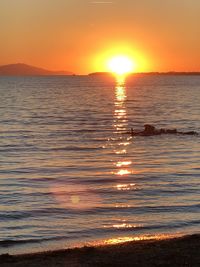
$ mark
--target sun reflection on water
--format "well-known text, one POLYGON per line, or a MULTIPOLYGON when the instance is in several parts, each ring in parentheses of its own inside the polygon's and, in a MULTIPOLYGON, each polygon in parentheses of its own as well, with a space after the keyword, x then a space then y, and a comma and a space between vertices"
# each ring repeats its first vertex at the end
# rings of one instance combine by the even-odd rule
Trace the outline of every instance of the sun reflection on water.
POLYGON ((132 172, 126 169, 121 169, 118 171, 113 173, 121 176, 126 175, 131 173, 132 172))
POLYGON ((132 228, 132 225, 130 224, 123 223, 121 224, 115 224, 114 223, 113 228, 121 229, 119 228, 132 228))
POLYGON ((126 154, 126 149, 122 149, 122 150, 115 151, 116 154, 126 154))
POLYGON ((109 239, 104 241, 104 244, 109 245, 111 245, 123 243, 134 241, 152 240, 161 240, 168 239, 181 236, 182 235, 177 234, 171 235, 173 234, 159 234, 157 235, 153 235, 151 236, 147 235, 135 236, 133 237, 129 236, 113 238, 109 239))
POLYGON ((113 163, 116 169, 116 170, 112 172, 114 174, 118 176, 124 176, 132 174, 131 166, 132 162, 131 160, 126 160, 125 156, 126 156, 128 149, 129 145, 131 144, 130 139, 131 141, 131 137, 124 134, 125 131, 127 131, 128 123, 128 118, 126 106, 126 97, 127 99, 125 81, 123 76, 118 76, 117 81, 115 89, 115 99, 114 106, 115 104, 114 117, 114 121, 113 125, 114 129, 115 137, 113 141, 115 141, 115 145, 114 154, 119 155, 119 159, 113 163))
POLYGON ((118 167, 127 166, 133 163, 131 162, 133 161, 118 161, 118 162, 114 164, 118 167))
POLYGON ((116 186, 117 190, 123 190, 121 191, 131 190, 135 189, 135 184, 119 184, 116 186))
MULTIPOLYGON (((181 237, 181 234, 177 233, 175 234, 163 234, 147 235, 129 236, 120 236, 104 240, 94 241, 96 242, 91 242, 87 245, 97 246, 108 245, 115 245, 124 243, 137 241, 160 240, 170 239, 174 238, 181 237)), ((129 225, 127 225, 127 228, 129 228, 129 225)), ((119 225, 116 225, 116 229, 118 226, 119 225)), ((122 226, 123 227, 124 227, 123 223, 122 226)), ((120 229, 120 224, 119 227, 120 229)), ((131 227, 133 227, 132 225, 131 227)), ((126 224, 125 225, 126 227, 126 224)))

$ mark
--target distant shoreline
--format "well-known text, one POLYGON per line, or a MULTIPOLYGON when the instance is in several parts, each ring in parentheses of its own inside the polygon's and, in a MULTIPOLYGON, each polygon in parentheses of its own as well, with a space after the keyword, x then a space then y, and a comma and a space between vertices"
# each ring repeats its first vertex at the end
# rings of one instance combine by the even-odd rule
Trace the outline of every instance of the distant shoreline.
POLYGON ((14 256, 6 254, 0 256, 1 267, 5 267, 26 266, 28 267, 39 266, 94 266, 138 266, 142 267, 146 266, 150 267, 157 266, 168 266, 172 267, 179 266, 190 266, 195 267, 199 266, 200 258, 200 234, 193 234, 195 235, 190 235, 168 239, 160 240, 153 240, 133 241, 125 243, 113 245, 107 245, 96 247, 86 247, 39 253, 14 256))
MULTIPOLYGON (((170 76, 168 75, 172 76, 176 75, 185 76, 187 75, 188 76, 200 75, 200 72, 143 72, 139 73, 131 73, 126 76, 160 76, 158 75, 165 76, 170 76)), ((108 72, 96 72, 88 74, 90 76, 113 76, 113 74, 108 72)))
MULTIPOLYGON (((0 76, 96 76, 100 77, 105 76, 114 77, 114 74, 110 72, 93 72, 88 74, 82 75, 84 74, 77 74, 73 72, 64 70, 56 71, 49 70, 34 66, 29 65, 22 63, 18 63, 14 64, 2 65, 0 67, 0 76)), ((182 72, 176 71, 170 71, 166 72, 145 72, 131 73, 126 76, 148 76, 165 75, 169 76, 173 75, 192 76, 200 75, 199 71, 182 72)))
MULTIPOLYGON (((113 78, 115 76, 111 73, 99 73, 81 74, 1 74, 0 72, 0 77, 80 77, 109 77, 113 78)), ((135 73, 127 75, 127 77, 136 77, 155 76, 200 76, 200 72, 194 73, 196 72, 184 72, 186 73, 178 72, 174 72, 158 73, 154 72, 156 73, 135 73)))

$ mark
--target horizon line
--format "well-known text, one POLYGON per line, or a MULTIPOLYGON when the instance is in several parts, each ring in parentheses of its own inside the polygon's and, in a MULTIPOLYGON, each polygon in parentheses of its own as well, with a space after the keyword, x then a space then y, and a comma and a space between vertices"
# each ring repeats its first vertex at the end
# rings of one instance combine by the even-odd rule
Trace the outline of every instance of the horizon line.
MULTIPOLYGON (((52 74, 47 74, 48 76, 50 75, 54 75, 53 73, 56 72, 61 73, 57 75, 64 76, 68 76, 79 75, 83 76, 92 75, 116 75, 112 72, 108 71, 94 71, 87 73, 78 73, 68 70, 52 70, 44 67, 40 67, 32 65, 31 65, 24 63, 19 62, 15 63, 12 63, 8 64, 0 65, 0 69, 6 67, 10 67, 18 65, 23 65, 27 67, 29 67, 41 69, 41 71, 45 71, 52 72, 52 74)), ((170 75, 177 74, 194 74, 198 75, 200 74, 200 70, 198 71, 194 70, 188 71, 183 71, 170 70, 166 71, 149 71, 133 72, 127 73, 126 76, 135 75, 156 75, 172 74, 170 75)), ((3 75, 7 76, 11 76, 13 74, 4 74, 0 72, 0 76, 4 76, 3 75)), ((25 73, 24 76, 29 75, 25 73)), ((45 73, 40 75, 44 75, 45 77, 45 73)), ((23 70, 22 73, 21 75, 23 75, 23 70)), ((20 75, 20 73, 17 74, 20 75)))

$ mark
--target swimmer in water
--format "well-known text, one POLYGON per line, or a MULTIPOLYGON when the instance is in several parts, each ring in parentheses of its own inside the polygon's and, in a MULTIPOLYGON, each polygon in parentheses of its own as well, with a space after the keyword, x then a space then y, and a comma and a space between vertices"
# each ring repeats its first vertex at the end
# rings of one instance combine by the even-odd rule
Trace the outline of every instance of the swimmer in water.
POLYGON ((155 126, 149 124, 145 124, 144 126, 144 130, 142 131, 134 131, 132 127, 130 132, 131 136, 150 136, 166 134, 175 134, 192 135, 197 135, 198 133, 194 131, 190 131, 186 132, 177 131, 177 129, 166 129, 160 128, 162 129, 156 129, 155 126))

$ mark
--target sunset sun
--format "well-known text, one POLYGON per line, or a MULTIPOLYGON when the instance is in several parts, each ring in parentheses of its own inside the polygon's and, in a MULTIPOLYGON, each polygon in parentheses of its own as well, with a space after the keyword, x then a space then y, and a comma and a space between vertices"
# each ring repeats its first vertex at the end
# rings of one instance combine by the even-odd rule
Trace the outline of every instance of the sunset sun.
POLYGON ((118 75, 123 75, 134 71, 135 67, 135 65, 134 63, 129 57, 125 56, 116 56, 108 60, 108 67, 109 71, 110 71, 118 75))

